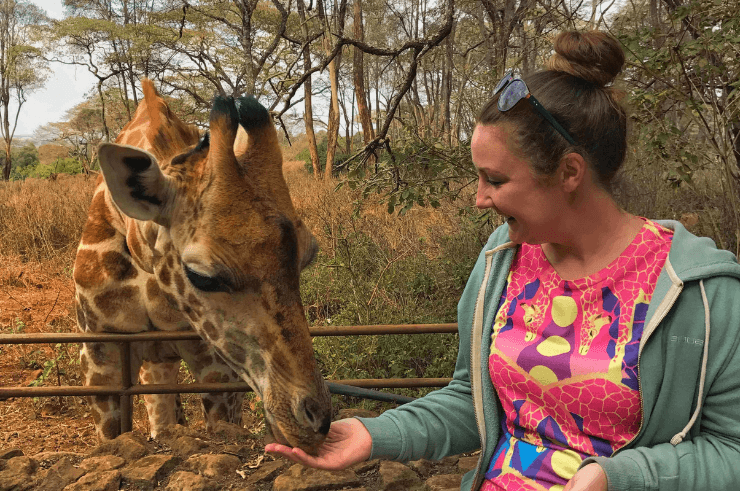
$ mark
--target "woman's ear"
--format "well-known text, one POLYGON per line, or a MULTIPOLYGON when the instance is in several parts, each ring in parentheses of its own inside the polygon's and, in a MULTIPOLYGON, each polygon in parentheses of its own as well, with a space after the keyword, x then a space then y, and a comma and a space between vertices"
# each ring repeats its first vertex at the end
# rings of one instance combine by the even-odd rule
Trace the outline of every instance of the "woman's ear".
POLYGON ((586 177, 588 170, 588 164, 585 160, 582 155, 573 152, 566 155, 561 159, 558 171, 558 184, 562 187, 565 192, 569 193, 575 191, 583 182, 586 177))

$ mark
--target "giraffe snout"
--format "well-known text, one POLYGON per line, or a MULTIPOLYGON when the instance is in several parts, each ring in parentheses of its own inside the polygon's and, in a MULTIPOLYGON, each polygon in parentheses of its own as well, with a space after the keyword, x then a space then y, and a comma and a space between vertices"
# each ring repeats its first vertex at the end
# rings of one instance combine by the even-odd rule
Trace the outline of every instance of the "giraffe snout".
POLYGON ((328 433, 331 422, 331 409, 330 405, 325 404, 313 397, 308 396, 304 398, 298 406, 298 413, 295 418, 299 421, 303 420, 317 433, 324 435, 328 433))

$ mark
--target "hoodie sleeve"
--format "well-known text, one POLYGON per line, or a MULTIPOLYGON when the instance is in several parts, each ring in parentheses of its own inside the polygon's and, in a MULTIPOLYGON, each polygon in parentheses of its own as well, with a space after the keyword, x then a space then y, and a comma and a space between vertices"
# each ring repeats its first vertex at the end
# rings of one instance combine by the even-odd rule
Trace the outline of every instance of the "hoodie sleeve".
MULTIPOLYGON (((601 457, 586 459, 581 466, 594 462, 601 465, 607 475, 609 491, 640 491, 644 490, 683 491, 706 489, 717 490, 740 490, 740 346, 740 284, 736 279, 720 278, 707 282, 707 293, 713 292, 710 310, 711 330, 705 396, 700 415, 686 439, 674 446, 670 442, 624 450, 609 458, 601 457)), ((661 418, 657 413, 652 418, 661 418)))
POLYGON ((445 387, 415 401, 387 411, 377 418, 359 418, 372 436, 373 446, 370 458, 382 458, 400 461, 409 461, 421 459, 438 460, 446 456, 480 449, 480 441, 473 403, 470 378, 471 334, 475 305, 485 272, 485 251, 492 247, 494 243, 508 236, 508 231, 499 229, 491 237, 487 245, 480 254, 458 305, 459 350, 452 382, 445 387))

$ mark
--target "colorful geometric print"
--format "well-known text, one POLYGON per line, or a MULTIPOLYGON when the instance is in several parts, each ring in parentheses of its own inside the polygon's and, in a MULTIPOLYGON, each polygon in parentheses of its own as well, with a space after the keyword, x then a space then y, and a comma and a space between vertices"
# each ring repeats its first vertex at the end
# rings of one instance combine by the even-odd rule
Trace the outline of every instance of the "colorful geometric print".
POLYGON ((503 431, 486 475, 482 491, 506 489, 561 490, 587 456, 608 456, 631 440, 639 431, 641 414, 637 366, 638 350, 649 301, 670 249, 672 231, 644 218, 645 224, 627 249, 606 268, 590 276, 574 281, 562 280, 548 261, 539 245, 522 244, 515 257, 493 326, 489 364, 491 378, 504 410, 503 431))

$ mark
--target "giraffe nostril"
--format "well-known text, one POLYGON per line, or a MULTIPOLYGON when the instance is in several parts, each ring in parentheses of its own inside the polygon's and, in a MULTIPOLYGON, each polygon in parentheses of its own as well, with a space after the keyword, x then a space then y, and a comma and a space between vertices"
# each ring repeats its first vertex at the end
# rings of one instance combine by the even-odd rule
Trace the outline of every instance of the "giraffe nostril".
POLYGON ((325 435, 328 433, 331 422, 330 417, 330 410, 327 410, 320 402, 313 398, 307 396, 301 404, 305 419, 315 432, 319 432, 325 435))

